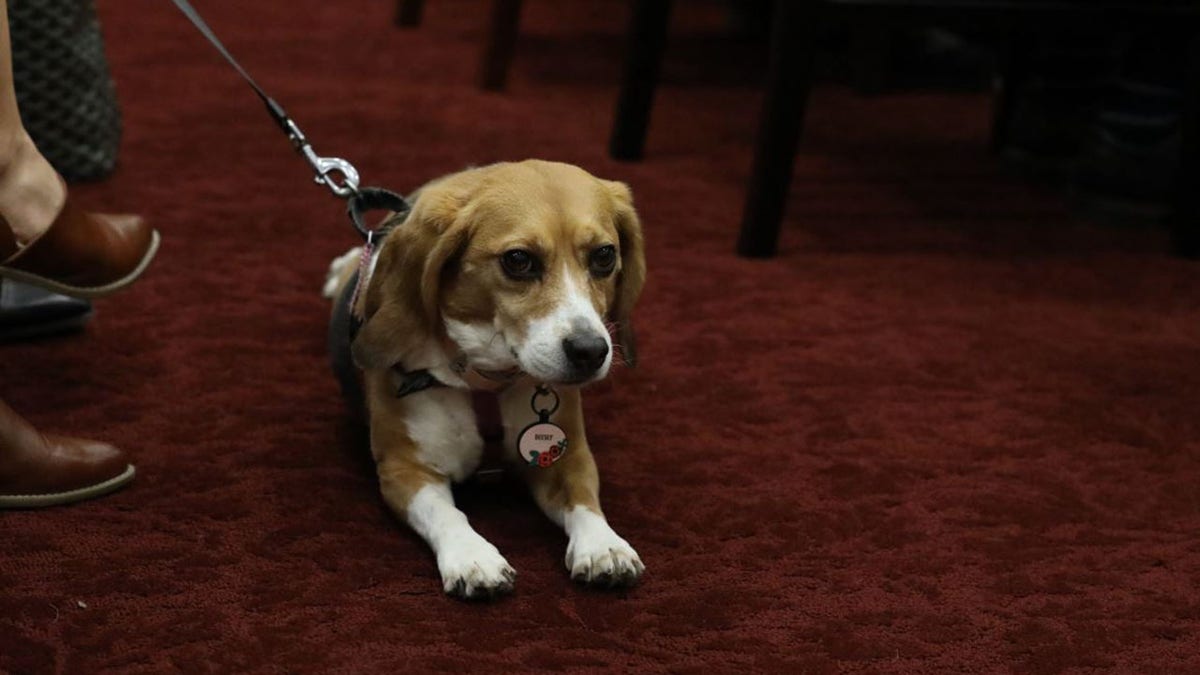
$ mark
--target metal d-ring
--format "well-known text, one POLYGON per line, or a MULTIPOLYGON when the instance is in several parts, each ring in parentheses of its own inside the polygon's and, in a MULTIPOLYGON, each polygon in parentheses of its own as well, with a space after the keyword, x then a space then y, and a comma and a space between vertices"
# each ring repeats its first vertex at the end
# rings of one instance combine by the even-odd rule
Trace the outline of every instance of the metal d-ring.
POLYGON ((399 194, 378 187, 363 187, 347 200, 347 213, 356 230, 366 239, 372 236, 376 244, 385 236, 392 225, 403 221, 411 209, 409 203, 399 194), (376 231, 367 226, 364 217, 366 213, 374 210, 384 210, 392 212, 394 216, 388 218, 376 231))
POLYGON ((531 398, 531 407, 535 413, 541 417, 547 418, 555 413, 560 405, 560 398, 556 391, 543 385, 538 385, 535 389, 535 391, 531 398), (548 396, 550 395, 554 396, 554 403, 552 408, 548 409, 539 409, 537 406, 537 399, 541 396, 548 396))

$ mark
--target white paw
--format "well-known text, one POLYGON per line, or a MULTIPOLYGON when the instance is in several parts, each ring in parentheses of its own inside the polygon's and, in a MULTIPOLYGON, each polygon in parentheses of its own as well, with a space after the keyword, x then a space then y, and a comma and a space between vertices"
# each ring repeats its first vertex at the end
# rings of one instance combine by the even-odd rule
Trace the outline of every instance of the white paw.
POLYGON ((464 599, 477 599, 490 598, 510 593, 513 589, 516 573, 494 545, 472 531, 458 540, 446 543, 438 555, 438 565, 445 593, 464 599))
POLYGON ((571 539, 566 552, 565 563, 573 580, 589 585, 613 588, 633 586, 638 582, 645 568, 636 551, 605 523, 603 528, 593 527, 571 539))

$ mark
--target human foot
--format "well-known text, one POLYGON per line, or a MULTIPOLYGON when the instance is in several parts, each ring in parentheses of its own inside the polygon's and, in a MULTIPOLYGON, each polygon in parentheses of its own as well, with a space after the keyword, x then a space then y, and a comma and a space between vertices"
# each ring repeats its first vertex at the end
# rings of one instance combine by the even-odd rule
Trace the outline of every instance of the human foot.
POLYGON ((33 146, 19 139, 11 144, 0 143, 0 155, 5 158, 0 164, 0 277, 6 277, 75 297, 95 298, 110 294, 132 283, 142 274, 157 252, 160 236, 138 216, 94 214, 83 210, 68 195, 65 184, 33 146))
POLYGON ((38 150, 26 132, 22 130, 14 139, 0 142, 0 216, 6 221, 19 245, 26 245, 42 234, 51 224, 62 210, 66 197, 66 189, 54 169, 38 150))

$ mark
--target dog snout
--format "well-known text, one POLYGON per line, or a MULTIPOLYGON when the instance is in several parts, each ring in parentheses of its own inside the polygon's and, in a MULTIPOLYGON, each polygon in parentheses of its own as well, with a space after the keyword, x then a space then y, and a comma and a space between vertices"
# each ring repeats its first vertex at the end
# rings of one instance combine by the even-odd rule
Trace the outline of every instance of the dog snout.
POLYGON ((591 332, 586 333, 575 333, 563 339, 562 344, 563 350, 568 361, 579 374, 592 374, 602 367, 609 352, 609 346, 604 337, 591 332))

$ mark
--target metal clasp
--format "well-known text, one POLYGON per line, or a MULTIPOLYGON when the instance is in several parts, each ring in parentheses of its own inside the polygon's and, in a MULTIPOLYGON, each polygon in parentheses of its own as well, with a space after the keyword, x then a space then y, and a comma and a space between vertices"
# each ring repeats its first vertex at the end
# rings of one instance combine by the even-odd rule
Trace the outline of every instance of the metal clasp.
POLYGON ((303 155, 315 173, 314 182, 326 185, 337 197, 348 198, 358 193, 360 177, 355 167, 347 161, 337 157, 322 157, 317 155, 297 125, 289 117, 286 121, 286 131, 295 148, 303 155))
POLYGON ((360 177, 354 166, 344 159, 335 157, 317 157, 310 146, 306 145, 302 149, 303 153, 318 175, 314 177, 314 182, 326 185, 336 196, 348 198, 357 193, 360 177), (341 176, 340 184, 335 177, 335 173, 341 176))
POLYGON ((530 401, 533 412, 545 421, 558 410, 560 403, 560 399, 558 393, 553 389, 541 384, 536 386, 530 401), (553 396, 553 406, 550 408, 545 408, 539 409, 537 403, 539 397, 544 397, 547 396, 553 396))

